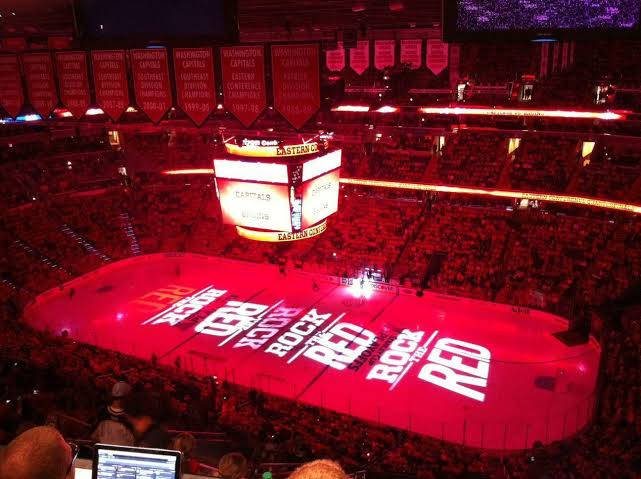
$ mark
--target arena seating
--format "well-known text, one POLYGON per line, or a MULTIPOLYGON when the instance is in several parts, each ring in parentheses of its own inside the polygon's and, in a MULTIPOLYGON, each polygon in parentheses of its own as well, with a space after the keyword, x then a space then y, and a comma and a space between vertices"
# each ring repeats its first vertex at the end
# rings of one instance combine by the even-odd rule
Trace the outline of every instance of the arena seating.
MULTIPOLYGON (((641 222, 629 214, 547 205, 524 209, 510 200, 467 200, 451 195, 404 194, 361 187, 341 187, 340 211, 328 220, 329 229, 316 239, 283 245, 261 244, 239 238, 232 226, 223 225, 210 178, 165 177, 158 173, 166 167, 189 164, 190 144, 199 137, 178 137, 171 147, 167 136, 131 135, 125 140, 134 149, 131 168, 126 145, 123 152, 109 151, 102 138, 84 142, 73 155, 72 169, 66 169, 67 153, 32 143, 2 148, 6 208, 1 213, 0 245, 6 253, 0 263, 0 292, 4 299, 0 324, 3 398, 22 396, 21 410, 4 403, 0 408, 2 438, 8 438, 30 423, 43 423, 49 414, 71 436, 87 437, 86 428, 113 382, 123 379, 134 385, 136 411, 162 417, 169 428, 222 432, 224 448, 243 447, 255 462, 300 462, 322 456, 337 458, 349 471, 363 469, 384 475, 390 471, 420 478, 457 477, 472 473, 493 477, 530 478, 534 465, 544 467, 550 477, 595 477, 634 470, 640 450, 641 406, 638 401, 640 327, 632 312, 619 323, 602 320, 597 329, 606 355, 601 400, 594 425, 574 438, 529 452, 500 457, 297 404, 224 383, 216 386, 177 367, 162 366, 34 331, 18 322, 19 309, 38 293, 111 262, 137 254, 184 251, 278 264, 336 275, 356 276, 377 269, 384 279, 421 289, 492 300, 568 314, 600 307, 641 281, 641 222), (116 170, 122 165, 135 172, 123 184, 116 170), (145 150, 156 160, 143 162, 145 150), (47 176, 37 174, 44 166, 47 176)), ((505 136, 489 133, 463 132, 448 136, 443 154, 432 153, 432 138, 405 135, 374 141, 371 150, 358 143, 344 143, 345 175, 427 182, 431 160, 436 162, 432 178, 444 183, 496 187, 505 166, 513 187, 543 191, 572 191, 612 198, 626 198, 641 171, 633 150, 625 149, 626 164, 606 159, 603 150, 594 151, 590 163, 573 172, 578 141, 555 138, 524 139, 511 167, 500 163, 507 156, 505 136)), ((609 147, 610 154, 620 159, 619 149, 609 147)), ((213 464, 213 456, 200 459, 213 464)))

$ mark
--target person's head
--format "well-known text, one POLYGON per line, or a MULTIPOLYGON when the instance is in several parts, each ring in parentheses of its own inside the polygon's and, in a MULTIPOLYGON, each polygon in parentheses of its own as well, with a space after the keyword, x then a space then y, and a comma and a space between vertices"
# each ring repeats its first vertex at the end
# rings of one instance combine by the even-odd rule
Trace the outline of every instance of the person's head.
POLYGON ((317 460, 302 465, 293 472, 289 477, 289 479, 347 479, 347 475, 338 463, 328 460, 317 460))
POLYGON ((240 479, 246 476, 248 467, 246 458, 240 453, 235 452, 233 453, 229 453, 220 458, 218 469, 223 479, 240 479))
POLYGON ((127 383, 122 381, 118 381, 120 382, 115 383, 112 389, 111 393, 112 401, 122 401, 129 395, 131 391, 131 386, 127 383))
POLYGON ((189 457, 194 449, 196 442, 194 436, 190 433, 179 433, 174 439, 172 443, 172 449, 179 451, 183 454, 184 457, 189 457))
POLYGON ((51 427, 45 426, 30 429, 21 434, 10 443, 3 452, 0 458, 0 479, 62 479, 74 477, 74 469, 72 465, 78 451, 68 444, 57 430, 51 427))

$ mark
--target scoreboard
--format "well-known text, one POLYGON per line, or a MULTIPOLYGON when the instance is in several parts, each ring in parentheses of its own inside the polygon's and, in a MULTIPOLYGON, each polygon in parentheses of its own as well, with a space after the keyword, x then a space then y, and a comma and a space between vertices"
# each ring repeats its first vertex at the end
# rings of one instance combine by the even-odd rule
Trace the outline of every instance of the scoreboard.
POLYGON ((213 163, 217 194, 219 199, 224 223, 235 225, 240 234, 251 239, 266 241, 290 241, 312 237, 324 231, 324 220, 338 210, 339 183, 341 160, 341 150, 330 148, 325 142, 305 141, 300 137, 293 140, 257 139, 244 138, 238 140, 234 139, 225 143, 223 158, 214 159, 213 163))

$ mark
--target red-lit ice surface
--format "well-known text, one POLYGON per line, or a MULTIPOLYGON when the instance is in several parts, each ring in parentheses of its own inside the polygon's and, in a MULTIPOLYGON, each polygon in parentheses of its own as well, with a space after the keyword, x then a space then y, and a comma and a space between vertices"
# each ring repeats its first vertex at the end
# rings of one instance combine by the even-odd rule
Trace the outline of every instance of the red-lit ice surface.
POLYGON ((536 439, 545 443, 572 435, 588 423, 592 414, 600 350, 595 340, 569 348, 552 335, 567 328, 566 320, 546 313, 493 303, 427 293, 421 298, 408 291, 356 280, 349 286, 331 278, 294 271, 281 274, 276 267, 195 255, 153 255, 138 257, 112 264, 40 296, 24 315, 34 327, 59 333, 66 329, 77 340, 147 359, 154 353, 162 363, 173 364, 178 356, 184 369, 205 375, 213 375, 246 386, 372 421, 471 446, 494 449, 518 449, 531 446, 536 439))

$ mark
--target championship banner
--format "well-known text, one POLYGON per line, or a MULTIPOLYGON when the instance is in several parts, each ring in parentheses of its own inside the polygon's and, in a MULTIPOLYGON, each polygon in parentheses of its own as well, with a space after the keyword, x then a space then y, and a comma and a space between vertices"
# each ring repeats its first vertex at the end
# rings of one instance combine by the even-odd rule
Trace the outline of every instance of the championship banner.
POLYGON ((451 88, 455 88, 460 78, 460 68, 461 46, 452 43, 449 47, 449 62, 446 62, 446 64, 449 68, 449 79, 451 88))
POLYGON ((125 53, 123 50, 113 50, 109 51, 92 51, 92 60, 93 74, 96 96, 96 103, 113 121, 117 121, 129 105, 129 97, 125 53))
POLYGON ((349 54, 350 66, 356 73, 360 75, 364 73, 369 67, 370 62, 369 51, 369 43, 368 39, 363 41, 357 41, 357 47, 350 49, 349 54))
POLYGON ((211 48, 177 48, 173 50, 174 58, 174 68, 176 85, 177 103, 187 116, 199 126, 203 123, 216 106, 214 73, 213 66, 213 52, 211 48))
POLYGON ((417 69, 421 67, 422 41, 421 39, 402 39, 400 46, 400 63, 409 65, 412 70, 417 69))
POLYGON ((539 78, 546 78, 549 70, 549 43, 541 43, 540 58, 540 69, 539 78))
POLYGON ((395 64, 395 40, 376 40, 374 46, 375 56, 374 63, 376 69, 381 70, 385 69, 387 67, 393 67, 395 64))
POLYGON ((63 104, 72 114, 76 118, 82 117, 86 112, 90 105, 90 97, 87 68, 87 60, 85 52, 56 52, 56 60, 61 100, 63 104))
POLYGON ((172 98, 168 66, 167 51, 163 48, 155 48, 153 49, 136 49, 130 51, 135 94, 138 105, 147 115, 154 124, 159 122, 172 105, 172 98))
POLYGON ((271 47, 272 61, 272 74, 274 101, 275 108, 297 129, 303 126, 320 107, 319 49, 317 45, 275 45, 271 47))
POLYGON ((555 74, 560 68, 560 44, 559 42, 555 42, 553 48, 553 57, 552 70, 555 74))
POLYGON ((428 69, 434 73, 434 75, 439 75, 444 69, 448 67, 448 44, 438 39, 427 39, 426 58, 426 65, 428 69))
POLYGON ((53 64, 49 53, 27 53, 23 55, 23 65, 29 99, 30 103, 34 109, 44 120, 50 113, 58 104, 58 98, 54 79, 53 64))
POLYGON ((266 107, 266 93, 264 69, 264 49, 263 45, 252 46, 220 47, 224 102, 225 108, 229 111, 246 127, 250 126, 266 107))
POLYGON ((562 55, 561 66, 562 70, 566 70, 568 66, 569 50, 569 42, 563 42, 562 45, 562 55))
POLYGON ((326 50, 326 66, 328 70, 333 72, 342 71, 345 67, 345 50, 342 42, 338 42, 336 49, 332 50, 326 50))
POLYGON ((21 81, 19 64, 17 55, 0 55, 0 104, 7 112, 11 117, 16 118, 20 111, 24 102, 24 96, 21 81))

